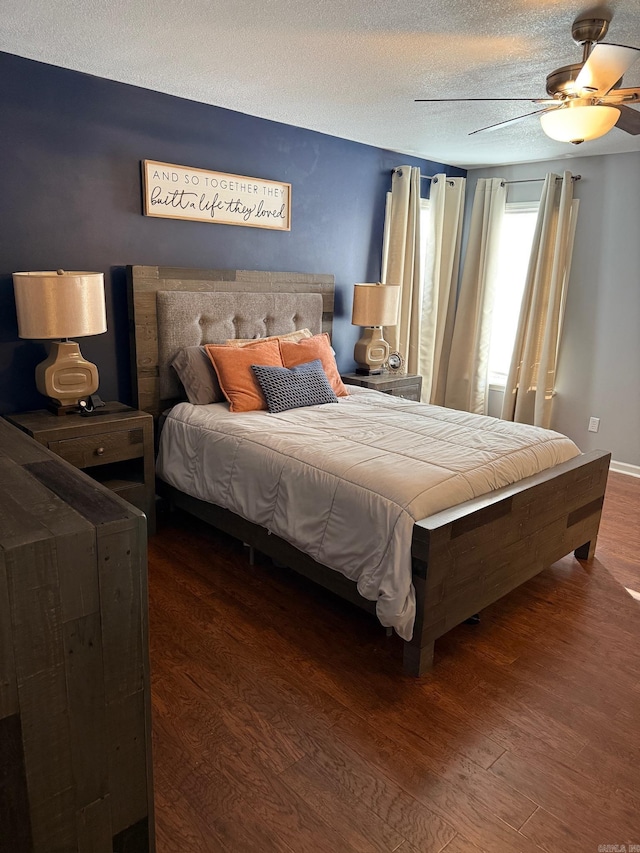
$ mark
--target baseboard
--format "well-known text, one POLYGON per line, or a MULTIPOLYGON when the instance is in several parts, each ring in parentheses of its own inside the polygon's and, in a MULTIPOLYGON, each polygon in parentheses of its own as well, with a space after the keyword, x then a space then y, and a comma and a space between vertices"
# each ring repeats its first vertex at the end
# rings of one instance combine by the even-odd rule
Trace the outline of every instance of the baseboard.
POLYGON ((635 477, 640 478, 640 466, 629 464, 630 463, 619 462, 612 460, 610 464, 610 470, 617 473, 620 473, 635 477))

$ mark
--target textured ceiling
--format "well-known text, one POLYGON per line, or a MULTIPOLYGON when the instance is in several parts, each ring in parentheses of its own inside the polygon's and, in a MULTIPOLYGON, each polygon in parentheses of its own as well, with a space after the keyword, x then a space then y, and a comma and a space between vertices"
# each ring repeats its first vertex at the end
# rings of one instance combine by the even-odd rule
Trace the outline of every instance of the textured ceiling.
MULTIPOLYGON (((614 128, 606 137, 576 147, 547 139, 535 117, 497 131, 468 137, 470 131, 535 109, 527 103, 445 104, 414 104, 415 97, 537 97, 545 95, 545 76, 555 68, 581 60, 581 49, 571 41, 571 21, 588 6, 561 0, 307 0, 105 0, 1 0, 0 50, 64 67, 438 161, 468 167, 640 150, 640 139, 614 128)), ((620 0, 606 5, 614 17, 606 41, 640 46, 640 0, 620 0)), ((625 86, 640 86, 640 59, 625 77, 625 86)))

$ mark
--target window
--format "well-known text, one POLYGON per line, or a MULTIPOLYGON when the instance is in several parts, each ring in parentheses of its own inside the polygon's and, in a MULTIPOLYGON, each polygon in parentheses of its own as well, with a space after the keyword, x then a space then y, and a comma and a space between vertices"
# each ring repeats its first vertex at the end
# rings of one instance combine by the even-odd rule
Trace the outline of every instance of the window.
POLYGON ((489 357, 489 382, 495 385, 504 386, 508 375, 518 322, 538 211, 538 203, 507 203, 499 248, 499 257, 489 357))

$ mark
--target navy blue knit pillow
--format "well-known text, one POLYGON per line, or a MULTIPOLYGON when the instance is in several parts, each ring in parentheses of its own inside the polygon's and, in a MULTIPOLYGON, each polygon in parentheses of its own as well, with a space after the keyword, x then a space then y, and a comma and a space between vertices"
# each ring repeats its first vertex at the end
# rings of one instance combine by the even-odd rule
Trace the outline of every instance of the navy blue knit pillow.
POLYGON ((272 414, 295 408, 330 403, 337 403, 338 399, 330 385, 320 360, 318 359, 291 368, 256 365, 251 365, 253 371, 265 397, 268 409, 272 414))

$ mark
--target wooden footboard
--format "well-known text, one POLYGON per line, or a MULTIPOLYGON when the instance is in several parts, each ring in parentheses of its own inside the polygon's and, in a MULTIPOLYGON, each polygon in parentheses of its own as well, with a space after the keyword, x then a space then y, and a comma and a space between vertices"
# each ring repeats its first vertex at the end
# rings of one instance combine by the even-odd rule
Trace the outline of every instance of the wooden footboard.
MULTIPOLYGON (((611 454, 595 451, 578 457, 513 485, 439 513, 416 523, 412 542, 413 582, 416 593, 416 618, 413 639, 405 643, 404 668, 407 673, 416 676, 424 674, 432 666, 435 640, 452 628, 528 580, 573 550, 579 559, 591 559, 595 548, 611 454)), ((355 583, 314 560, 277 536, 229 511, 189 496, 160 482, 157 491, 169 498, 173 504, 243 541, 355 604, 374 613, 376 604, 359 597, 355 583)))
POLYGON ((610 459, 610 453, 595 451, 577 457, 513 485, 449 509, 416 523, 412 542, 413 582, 416 590, 417 612, 413 639, 405 645, 404 664, 406 673, 419 676, 432 665, 435 640, 452 628, 528 580, 573 550, 578 559, 591 559, 595 550, 610 459))

